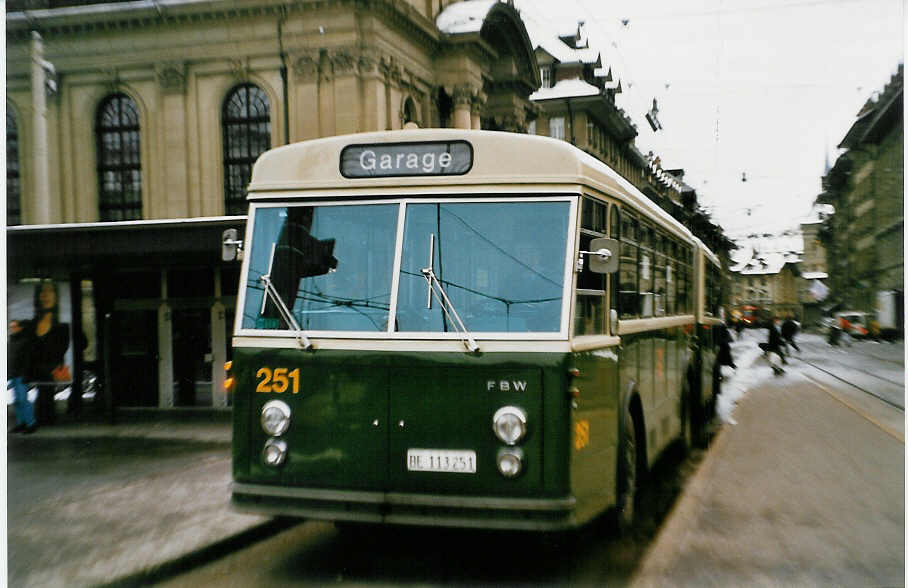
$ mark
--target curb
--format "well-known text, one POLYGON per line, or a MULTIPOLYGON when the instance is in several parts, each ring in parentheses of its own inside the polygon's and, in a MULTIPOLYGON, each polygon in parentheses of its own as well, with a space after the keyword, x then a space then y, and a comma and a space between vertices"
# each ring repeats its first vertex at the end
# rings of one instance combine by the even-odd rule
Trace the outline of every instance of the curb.
POLYGON ((700 512, 710 473, 723 450, 726 443, 731 425, 726 423, 720 428, 707 452, 705 458, 687 485, 686 489, 678 499, 666 518, 666 521, 652 543, 654 548, 649 550, 628 582, 629 586, 640 588, 665 585, 649 577, 652 571, 665 570, 685 544, 680 538, 689 532, 690 523, 700 512))
POLYGON ((201 547, 169 561, 153 565, 100 586, 104 588, 123 588, 142 587, 165 581, 187 571, 214 561, 252 544, 269 538, 304 521, 305 520, 279 517, 255 525, 243 531, 215 542, 207 546, 201 547))

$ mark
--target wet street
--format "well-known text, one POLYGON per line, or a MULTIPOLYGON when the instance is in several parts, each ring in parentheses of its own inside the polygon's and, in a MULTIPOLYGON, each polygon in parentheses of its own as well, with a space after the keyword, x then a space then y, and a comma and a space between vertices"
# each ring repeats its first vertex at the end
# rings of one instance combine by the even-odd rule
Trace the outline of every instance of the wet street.
POLYGON ((266 585, 271 586, 375 585, 496 585, 511 586, 542 585, 626 585, 675 501, 685 481, 704 453, 697 450, 685 459, 677 449, 670 452, 652 473, 652 481, 642 501, 649 510, 632 536, 618 537, 607 516, 577 533, 544 534, 425 528, 339 527, 326 522, 304 522, 269 539, 163 583, 171 587, 209 585, 234 586, 266 585))
POLYGON ((607 517, 575 533, 542 535, 431 528, 337 528, 328 522, 302 521, 263 527, 269 519, 239 515, 228 509, 230 472, 229 421, 201 426, 193 422, 104 427, 74 424, 43 428, 32 436, 8 436, 9 581, 13 586, 93 586, 113 582, 121 585, 218 586, 506 585, 716 586, 739 585, 888 585, 904 577, 904 413, 885 389, 898 383, 902 347, 861 342, 845 348, 831 348, 815 334, 800 337, 801 353, 791 358, 785 375, 775 378, 757 346, 764 332, 750 331, 733 345, 738 371, 727 376, 720 399, 715 436, 709 448, 685 454, 675 446, 653 470, 642 497, 644 516, 630 536, 618 537, 607 517))

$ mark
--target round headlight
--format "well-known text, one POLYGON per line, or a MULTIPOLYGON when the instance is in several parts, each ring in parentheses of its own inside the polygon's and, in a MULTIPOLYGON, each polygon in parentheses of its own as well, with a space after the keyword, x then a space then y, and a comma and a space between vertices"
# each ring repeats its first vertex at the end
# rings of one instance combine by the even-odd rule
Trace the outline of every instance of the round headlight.
POLYGON ((267 465, 273 467, 277 467, 283 464, 286 459, 287 451, 287 447, 286 442, 280 439, 271 438, 266 443, 262 455, 263 462, 267 465))
POLYGON ((273 400, 266 403, 262 409, 261 418, 262 429, 270 436, 279 436, 285 432, 288 428, 290 423, 290 416, 291 412, 289 406, 284 402, 277 400, 273 400))
POLYGON ((513 478, 517 476, 522 472, 523 466, 523 452, 518 448, 503 448, 498 452, 497 461, 498 470, 505 478, 513 478))
POLYGON ((493 417, 493 430, 497 437, 503 442, 509 445, 513 445, 523 439, 526 433, 527 427, 527 421, 525 412, 521 409, 513 406, 505 406, 496 411, 493 417))

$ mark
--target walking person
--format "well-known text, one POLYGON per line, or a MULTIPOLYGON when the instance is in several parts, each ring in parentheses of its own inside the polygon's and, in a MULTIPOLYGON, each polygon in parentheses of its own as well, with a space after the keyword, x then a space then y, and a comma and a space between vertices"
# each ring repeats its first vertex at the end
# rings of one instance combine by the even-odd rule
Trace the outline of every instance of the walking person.
POLYGON ((13 387, 16 425, 10 432, 30 434, 36 430, 37 426, 32 405, 28 399, 28 387, 26 381, 31 370, 31 344, 29 331, 25 329, 19 320, 11 320, 8 326, 8 377, 13 387))
POLYGON ((773 317, 768 328, 768 341, 765 343, 760 343, 759 346, 768 358, 774 374, 779 375, 786 371, 774 362, 771 355, 776 354, 783 365, 787 365, 787 361, 783 350, 785 344, 779 328, 779 321, 778 317, 773 317))
POLYGON ((781 329, 781 334, 785 344, 790 346, 800 353, 800 349, 794 341, 795 336, 799 330, 798 324, 793 319, 790 314, 782 324, 781 329))

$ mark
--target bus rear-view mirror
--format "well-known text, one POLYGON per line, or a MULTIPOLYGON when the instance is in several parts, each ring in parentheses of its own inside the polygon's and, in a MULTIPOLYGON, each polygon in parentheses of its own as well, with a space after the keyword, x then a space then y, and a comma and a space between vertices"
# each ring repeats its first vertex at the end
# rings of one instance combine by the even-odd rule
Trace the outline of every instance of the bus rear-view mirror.
POLYGON ((601 274, 615 273, 618 269, 619 259, 619 242, 615 239, 602 237, 595 239, 590 242, 590 251, 586 252, 588 259, 590 271, 601 274))

